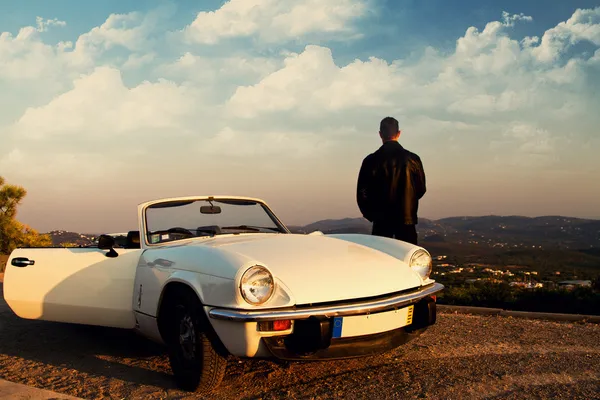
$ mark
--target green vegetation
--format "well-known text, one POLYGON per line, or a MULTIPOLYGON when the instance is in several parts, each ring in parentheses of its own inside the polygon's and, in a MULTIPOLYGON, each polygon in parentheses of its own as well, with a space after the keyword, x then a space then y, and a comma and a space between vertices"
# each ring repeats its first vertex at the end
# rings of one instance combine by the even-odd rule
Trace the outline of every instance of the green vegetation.
POLYGON ((69 242, 64 242, 59 245, 61 247, 68 248, 79 247, 79 245, 75 243, 69 242))
POLYGON ((438 298, 440 304, 500 308, 510 310, 521 311, 600 315, 600 252, 595 248, 581 250, 561 249, 518 249, 512 250, 476 248, 475 246, 455 245, 443 250, 435 249, 437 254, 446 254, 447 258, 435 262, 433 278, 447 287, 438 298), (592 287, 580 287, 566 289, 559 286, 560 282, 570 280, 592 280, 592 287), (529 284, 534 287, 522 287, 529 284))
MULTIPOLYGON (((4 178, 0 176, 0 254, 10 254, 16 247, 44 247, 51 246, 52 242, 49 236, 40 234, 34 229, 16 220, 17 208, 27 194, 26 190, 22 187, 15 185, 6 184, 4 178)), ((4 262, 0 266, 0 271, 4 270, 4 262)))
MULTIPOLYGON (((557 272, 561 272, 561 280, 567 279, 565 275, 579 276, 573 279, 593 279, 600 276, 600 247, 575 249, 555 248, 540 249, 536 248, 524 248, 512 249, 492 248, 470 244, 446 243, 442 245, 429 243, 424 243, 423 246, 435 257, 441 255, 448 255, 444 262, 458 266, 462 266, 472 263, 486 264, 501 269, 505 269, 510 266, 519 266, 526 269, 537 271, 540 275, 540 279, 551 279, 557 272)), ((437 268, 440 272, 443 269, 437 268)))
POLYGON ((544 288, 530 289, 514 287, 505 282, 495 283, 482 281, 478 282, 447 287, 438 297, 439 304, 500 308, 509 310, 594 315, 600 315, 600 281, 596 280, 591 287, 579 287, 571 289, 553 288, 544 288))

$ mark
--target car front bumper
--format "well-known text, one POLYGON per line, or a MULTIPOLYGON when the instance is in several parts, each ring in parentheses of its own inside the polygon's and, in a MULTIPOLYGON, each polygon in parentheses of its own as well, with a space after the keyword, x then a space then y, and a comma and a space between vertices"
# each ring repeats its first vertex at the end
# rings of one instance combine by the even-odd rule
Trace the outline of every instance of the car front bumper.
POLYGON ((422 332, 436 321, 436 307, 435 294, 445 287, 437 282, 418 289, 384 297, 340 304, 298 307, 287 309, 260 310, 254 311, 207 308, 206 310, 220 339, 233 355, 245 357, 274 357, 287 360, 300 360, 345 358, 377 354, 394 348, 410 340, 422 332), (412 321, 407 325, 394 329, 387 329, 351 337, 334 337, 334 318, 371 315, 405 309, 412 305, 412 321), (266 321, 291 320, 294 325, 287 331, 261 331, 258 326, 266 321))

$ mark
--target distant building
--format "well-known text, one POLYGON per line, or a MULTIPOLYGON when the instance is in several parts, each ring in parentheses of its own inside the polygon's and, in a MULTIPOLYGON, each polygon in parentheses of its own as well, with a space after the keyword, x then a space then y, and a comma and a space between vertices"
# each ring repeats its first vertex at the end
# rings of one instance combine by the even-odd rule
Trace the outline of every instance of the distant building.
POLYGON ((530 282, 510 282, 509 285, 512 286, 516 286, 529 289, 542 288, 543 286, 543 284, 542 283, 530 282))
POLYGON ((558 286, 561 288, 568 289, 572 289, 576 287, 591 287, 592 285, 592 281, 590 280, 566 280, 568 281, 564 281, 558 282, 558 286))
POLYGON ((511 286, 526 287, 527 283, 525 282, 510 282, 509 285, 511 286))

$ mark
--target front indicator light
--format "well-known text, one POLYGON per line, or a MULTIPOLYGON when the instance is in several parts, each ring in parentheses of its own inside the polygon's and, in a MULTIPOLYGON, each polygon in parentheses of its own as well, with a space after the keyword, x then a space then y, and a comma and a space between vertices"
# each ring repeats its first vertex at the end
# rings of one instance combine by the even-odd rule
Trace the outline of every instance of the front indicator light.
POLYGON ((292 320, 277 320, 275 321, 270 321, 260 322, 258 325, 258 330, 261 331, 274 332, 291 330, 292 326, 292 320))
POLYGON ((273 330, 276 331, 283 331, 291 329, 292 324, 290 320, 280 320, 276 321, 273 321, 273 330))

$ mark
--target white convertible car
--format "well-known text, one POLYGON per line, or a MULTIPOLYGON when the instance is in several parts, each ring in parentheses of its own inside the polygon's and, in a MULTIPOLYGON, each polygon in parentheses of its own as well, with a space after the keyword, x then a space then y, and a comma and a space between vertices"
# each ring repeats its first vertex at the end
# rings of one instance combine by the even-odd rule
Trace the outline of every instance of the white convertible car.
POLYGON ((181 197, 151 201, 138 206, 139 230, 128 232, 125 246, 118 247, 113 236, 101 235, 95 248, 20 248, 13 251, 8 261, 4 281, 4 297, 11 309, 21 318, 131 329, 150 339, 166 345, 175 379, 182 389, 207 393, 221 383, 229 356, 265 358, 284 360, 320 360, 373 355, 392 349, 419 335, 436 321, 436 295, 444 286, 431 280, 432 258, 424 248, 394 239, 360 234, 292 234, 261 199, 231 196, 181 197))

